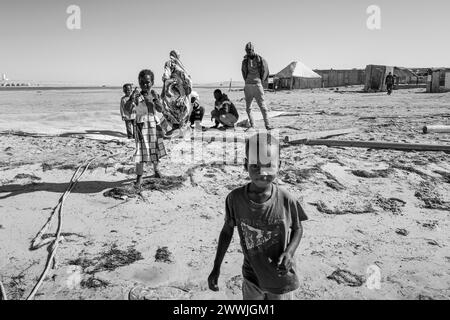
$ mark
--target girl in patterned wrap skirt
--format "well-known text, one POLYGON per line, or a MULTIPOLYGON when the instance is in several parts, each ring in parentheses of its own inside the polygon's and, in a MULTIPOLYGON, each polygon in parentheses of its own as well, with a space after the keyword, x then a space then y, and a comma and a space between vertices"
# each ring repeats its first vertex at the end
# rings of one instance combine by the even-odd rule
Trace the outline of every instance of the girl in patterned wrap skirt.
POLYGON ((140 94, 135 89, 134 96, 136 117, 135 124, 135 132, 136 150, 134 156, 134 161, 136 164, 136 170, 137 176, 136 183, 136 187, 141 187, 143 172, 145 162, 152 162, 156 178, 160 178, 161 174, 158 167, 160 158, 165 156, 166 152, 163 140, 163 133, 155 115, 156 110, 161 112, 163 107, 159 97, 151 88, 153 84, 154 78, 153 72, 149 70, 142 70, 139 75, 139 84, 141 88, 140 94))

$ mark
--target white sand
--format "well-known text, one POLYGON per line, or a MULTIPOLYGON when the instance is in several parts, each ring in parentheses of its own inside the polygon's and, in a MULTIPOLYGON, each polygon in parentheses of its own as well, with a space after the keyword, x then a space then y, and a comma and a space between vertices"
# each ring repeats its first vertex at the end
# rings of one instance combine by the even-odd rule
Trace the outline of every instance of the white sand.
MULTIPOLYGON (((142 197, 115 199, 102 195, 111 188, 127 185, 135 179, 131 157, 134 145, 118 135, 126 130, 119 117, 117 101, 121 93, 102 92, 94 95, 55 92, 38 102, 57 101, 62 107, 60 113, 41 107, 28 113, 25 105, 10 110, 4 102, 0 131, 15 130, 43 133, 81 132, 89 130, 104 130, 116 132, 105 136, 118 141, 106 141, 60 137, 39 138, 1 135, 0 140, 0 259, 0 276, 11 298, 22 299, 29 293, 44 266, 47 250, 28 251, 30 241, 45 222, 78 164, 92 156, 99 156, 94 169, 88 172, 67 200, 64 211, 63 230, 66 236, 58 251, 58 268, 51 271, 36 299, 124 299, 133 286, 154 287, 149 298, 240 299, 242 253, 236 233, 222 267, 219 293, 207 290, 206 280, 213 263, 219 232, 223 223, 225 197, 233 188, 248 182, 241 165, 212 165, 212 160, 223 146, 220 142, 205 143, 205 165, 197 167, 180 188, 168 191, 148 190, 142 192, 142 197), (84 257, 91 262, 110 249, 112 244, 125 251, 133 248, 142 254, 142 260, 108 271, 92 272, 92 268, 70 265, 78 258, 84 257), (172 254, 173 263, 155 262, 155 253, 159 247, 167 247, 172 254), (80 286, 80 281, 91 277, 106 281, 106 287, 92 288, 80 286), (97 110, 93 112, 91 102, 99 103, 97 110), (83 106, 75 113, 73 109, 75 105, 83 106), (18 174, 35 175, 22 178, 18 174)), ((280 176, 287 189, 302 199, 310 220, 304 223, 304 237, 296 254, 301 285, 295 296, 299 299, 448 299, 450 295, 449 215, 450 183, 440 172, 450 173, 448 155, 441 152, 408 152, 299 146, 282 148, 283 167, 280 176), (370 289, 365 285, 351 287, 326 278, 339 267, 365 277, 373 264, 381 269, 381 289, 370 289), (315 204, 320 201, 329 209, 353 212, 370 209, 368 213, 335 215, 320 212, 315 204), (386 177, 368 178, 356 176, 352 170, 375 171, 389 169, 386 177), (419 194, 440 200, 442 208, 428 209, 419 194), (332 181, 343 186, 339 191, 330 187, 332 181), (396 233, 397 228, 410 232, 405 236, 396 233)), ((273 118, 273 123, 284 134, 357 127, 360 131, 338 138, 419 143, 449 143, 450 134, 421 134, 423 124, 448 124, 450 94, 423 94, 416 90, 396 91, 390 98, 384 94, 336 93, 329 90, 304 90, 294 92, 268 93, 266 100, 272 111, 297 112, 301 116, 273 118), (357 120, 363 116, 376 116, 376 120, 357 120), (397 115, 401 118, 382 118, 397 115)), ((167 158, 162 161, 162 173, 173 177, 184 174, 196 164, 167 158)), ((204 123, 209 125, 208 114, 212 104, 212 91, 200 91, 202 105, 208 106, 204 123)), ((243 92, 230 92, 241 113, 244 109, 243 92)), ((0 100, 23 101, 20 97, 1 95, 0 100)), ((176 148, 178 143, 170 142, 169 150, 176 148)), ((28 93, 31 102, 37 93, 28 93)))

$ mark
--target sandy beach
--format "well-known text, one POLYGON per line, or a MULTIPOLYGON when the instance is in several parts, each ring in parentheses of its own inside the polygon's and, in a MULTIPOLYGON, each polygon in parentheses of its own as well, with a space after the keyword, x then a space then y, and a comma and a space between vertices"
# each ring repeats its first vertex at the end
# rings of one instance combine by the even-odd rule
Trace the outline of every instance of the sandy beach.
MULTIPOLYGON (((25 299, 35 284, 44 267, 48 253, 46 247, 30 251, 31 241, 48 219, 76 169, 87 159, 96 158, 65 201, 62 222, 63 239, 57 252, 57 267, 50 271, 35 299, 127 299, 131 288, 147 288, 145 299, 241 299, 241 269, 243 257, 236 232, 222 267, 218 292, 209 291, 206 279, 212 267, 218 238, 224 219, 225 196, 233 189, 250 181, 242 166, 243 145, 240 141, 230 144, 238 162, 220 163, 225 144, 220 139, 195 143, 194 148, 203 148, 203 157, 191 159, 189 152, 180 158, 180 149, 189 150, 193 145, 189 138, 166 141, 169 154, 161 163, 162 180, 152 178, 152 169, 148 168, 143 191, 137 194, 130 191, 136 174, 133 161, 134 141, 126 139, 124 126, 119 113, 120 90, 82 90, 46 91, 33 90, 25 92, 0 91, 0 235, 0 276, 10 299, 25 299)), ((281 185, 301 199, 309 219, 304 224, 304 235, 296 255, 301 286, 295 294, 296 299, 450 299, 450 156, 443 152, 411 152, 282 144, 281 185), (381 282, 377 289, 367 284, 374 270, 380 270, 381 282)), ((359 87, 268 92, 265 100, 272 111, 295 113, 272 118, 273 125, 278 129, 281 137, 316 131, 353 128, 357 131, 332 139, 437 144, 450 145, 450 133, 422 134, 423 125, 450 124, 450 93, 426 94, 423 89, 396 90, 392 96, 381 93, 361 93, 359 87)), ((210 127, 209 114, 213 105, 213 89, 198 89, 201 104, 206 110, 203 125, 210 127)), ((243 91, 226 92, 238 108, 242 120, 246 116, 243 91)), ((55 229, 54 224, 43 237, 51 237, 55 229)), ((207 133, 219 137, 223 133, 210 129, 207 133)), ((263 128, 263 121, 257 121, 258 128, 263 128)), ((260 112, 254 103, 255 115, 260 112)), ((236 130, 242 136, 242 128, 236 130)))

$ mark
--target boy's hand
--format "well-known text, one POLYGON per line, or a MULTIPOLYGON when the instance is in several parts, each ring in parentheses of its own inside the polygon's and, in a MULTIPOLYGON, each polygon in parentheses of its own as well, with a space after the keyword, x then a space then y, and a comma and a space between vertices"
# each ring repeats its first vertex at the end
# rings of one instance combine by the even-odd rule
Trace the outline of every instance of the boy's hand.
POLYGON ((286 251, 280 257, 278 261, 277 269, 281 274, 285 274, 292 268, 294 261, 293 255, 290 252, 286 251))
POLYGON ((160 98, 158 94, 157 94, 155 90, 151 90, 150 92, 153 98, 153 99, 160 100, 160 98))
POLYGON ((219 271, 213 270, 209 276, 208 279, 208 285, 210 290, 215 291, 219 291, 218 282, 219 275, 220 273, 219 271))
POLYGON ((135 88, 131 95, 131 100, 135 103, 137 103, 137 99, 139 95, 139 92, 137 88, 135 88))

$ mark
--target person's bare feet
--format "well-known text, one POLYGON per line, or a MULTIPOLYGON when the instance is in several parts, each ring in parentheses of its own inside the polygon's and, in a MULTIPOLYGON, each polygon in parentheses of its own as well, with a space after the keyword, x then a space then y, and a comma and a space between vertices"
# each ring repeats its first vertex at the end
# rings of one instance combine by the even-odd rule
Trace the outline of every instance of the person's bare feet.
POLYGON ((134 187, 137 189, 141 188, 142 182, 142 175, 138 176, 140 175, 138 175, 134 184, 134 187))
POLYGON ((155 170, 154 177, 157 178, 162 178, 162 175, 160 171, 159 170, 155 170))

